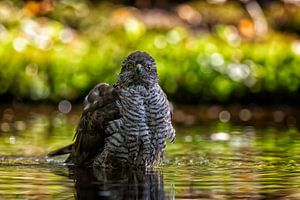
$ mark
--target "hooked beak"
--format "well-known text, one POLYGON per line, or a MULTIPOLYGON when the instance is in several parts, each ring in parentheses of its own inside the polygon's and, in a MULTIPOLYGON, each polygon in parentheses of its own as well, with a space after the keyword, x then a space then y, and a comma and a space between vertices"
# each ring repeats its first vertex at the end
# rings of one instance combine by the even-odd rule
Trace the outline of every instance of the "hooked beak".
POLYGON ((136 68, 135 71, 136 69, 136 74, 139 75, 142 73, 143 69, 141 64, 137 64, 136 68))

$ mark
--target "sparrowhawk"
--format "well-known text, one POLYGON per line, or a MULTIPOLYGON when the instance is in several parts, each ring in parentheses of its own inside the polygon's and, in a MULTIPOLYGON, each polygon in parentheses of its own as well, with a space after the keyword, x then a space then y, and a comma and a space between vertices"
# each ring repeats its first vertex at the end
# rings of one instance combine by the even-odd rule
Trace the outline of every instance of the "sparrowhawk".
POLYGON ((71 153, 66 161, 79 165, 93 165, 93 167, 110 167, 114 168, 119 167, 150 167, 160 162, 165 148, 167 139, 173 142, 175 138, 175 131, 171 123, 172 111, 171 106, 164 92, 158 84, 158 78, 156 66, 153 58, 146 53, 137 51, 131 54, 123 61, 121 71, 114 86, 103 83, 96 85, 85 98, 83 111, 74 137, 75 139, 74 143, 58 150, 51 152, 49 156, 71 153))

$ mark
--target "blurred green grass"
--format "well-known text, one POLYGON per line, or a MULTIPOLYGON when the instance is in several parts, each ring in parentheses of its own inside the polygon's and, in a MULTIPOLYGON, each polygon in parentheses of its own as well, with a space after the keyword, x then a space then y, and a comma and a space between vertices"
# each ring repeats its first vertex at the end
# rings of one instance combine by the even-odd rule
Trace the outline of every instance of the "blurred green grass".
MULTIPOLYGON (((186 103, 190 102, 187 97, 191 97, 196 102, 226 102, 236 99, 268 94, 268 99, 275 99, 279 96, 286 95, 290 97, 299 95, 300 81, 300 41, 297 35, 274 30, 271 26, 265 35, 260 35, 255 32, 253 22, 246 12, 238 4, 229 3, 213 7, 202 2, 182 5, 167 14, 153 9, 153 13, 163 14, 162 19, 155 19, 156 14, 151 17, 150 11, 106 3, 92 5, 82 2, 67 0, 53 5, 47 1, 22 3, 18 1, 0 1, 0 96, 11 95, 15 97, 36 101, 49 100, 55 102, 61 99, 76 100, 80 99, 98 82, 114 83, 122 61, 128 54, 135 50, 146 51, 156 59, 161 85, 171 98, 177 102, 186 103), (194 12, 196 19, 202 22, 185 20, 184 14, 190 11, 194 12), (169 23, 163 24, 164 18, 174 19, 174 15, 179 21, 165 20, 169 23), (179 10, 186 9, 182 17, 179 10), (232 10, 231 15, 226 14, 228 9, 232 10), (47 3, 41 7, 42 2, 47 3)), ((278 15, 271 14, 266 16, 271 25, 278 15)), ((271 7, 266 10, 266 14, 271 13, 271 7)), ((297 18, 293 21, 298 23, 297 18)))

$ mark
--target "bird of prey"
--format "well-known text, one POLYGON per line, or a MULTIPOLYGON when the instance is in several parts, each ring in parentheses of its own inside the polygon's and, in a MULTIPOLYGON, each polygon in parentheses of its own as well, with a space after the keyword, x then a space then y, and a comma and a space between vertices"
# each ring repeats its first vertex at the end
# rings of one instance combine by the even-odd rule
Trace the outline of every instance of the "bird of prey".
POLYGON ((96 168, 143 167, 147 168, 159 163, 163 155, 166 145, 166 141, 168 138, 172 144, 175 138, 175 131, 171 123, 172 113, 172 107, 162 89, 158 84, 158 78, 156 66, 153 58, 145 52, 138 51, 131 54, 123 61, 121 71, 114 86, 103 83, 96 85, 85 98, 83 111, 74 138, 74 143, 50 153, 49 156, 65 154, 70 154, 66 162, 81 166, 87 166, 91 165, 96 168))

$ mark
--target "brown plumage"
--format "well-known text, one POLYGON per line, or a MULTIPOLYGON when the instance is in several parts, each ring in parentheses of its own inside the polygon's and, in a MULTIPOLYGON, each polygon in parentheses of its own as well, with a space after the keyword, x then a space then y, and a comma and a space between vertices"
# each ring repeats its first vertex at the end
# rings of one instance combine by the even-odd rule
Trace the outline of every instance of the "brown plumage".
POLYGON ((49 153, 48 156, 54 156, 71 153, 70 154, 66 161, 78 165, 90 165, 96 155, 103 149, 105 142, 105 138, 110 136, 104 132, 104 128, 106 124, 110 121, 120 118, 119 108, 116 105, 116 98, 118 98, 116 94, 115 95, 117 88, 104 83, 100 83, 93 88, 86 97, 84 101, 84 109, 82 114, 74 136, 74 143, 62 148, 55 151, 49 153))
POLYGON ((75 164, 85 164, 91 160, 104 146, 104 140, 108 135, 104 132, 104 128, 108 121, 114 120, 120 117, 118 108, 117 108, 115 99, 118 97, 114 94, 115 88, 106 84, 99 84, 92 89, 86 98, 84 104, 84 110, 82 115, 74 137, 75 141, 73 145, 71 154, 67 161, 71 161, 75 164))
POLYGON ((143 52, 134 52, 127 57, 124 61, 116 84, 111 86, 104 83, 99 84, 94 87, 85 98, 83 111, 74 138, 74 143, 48 154, 49 156, 53 156, 70 153, 66 162, 82 166, 93 165, 94 167, 135 166, 153 166, 154 163, 159 163, 164 151, 167 137, 173 142, 175 137, 175 131, 172 126, 171 121, 172 111, 166 96, 158 84, 158 77, 155 63, 152 57, 143 52))

